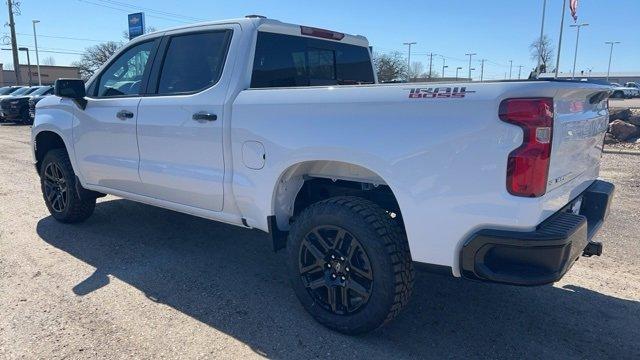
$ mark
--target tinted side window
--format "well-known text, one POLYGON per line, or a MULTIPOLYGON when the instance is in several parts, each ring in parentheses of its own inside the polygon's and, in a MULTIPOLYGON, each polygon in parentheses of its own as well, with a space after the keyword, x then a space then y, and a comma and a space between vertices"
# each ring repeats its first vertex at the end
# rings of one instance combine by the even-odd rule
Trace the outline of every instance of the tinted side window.
POLYGON ((122 54, 108 67, 101 73, 98 85, 98 97, 104 97, 134 95, 139 94, 144 72, 149 63, 149 58, 154 46, 154 41, 144 42, 129 49, 122 54))
POLYGON ((374 76, 368 49, 364 47, 317 39, 264 32, 259 32, 257 41, 252 78, 251 87, 255 88, 274 87, 288 87, 318 85, 333 85, 374 83, 374 76))
POLYGON ((231 31, 229 30, 175 36, 171 38, 162 67, 157 94, 174 94, 195 92, 209 87, 217 83, 221 75, 226 57, 231 31))

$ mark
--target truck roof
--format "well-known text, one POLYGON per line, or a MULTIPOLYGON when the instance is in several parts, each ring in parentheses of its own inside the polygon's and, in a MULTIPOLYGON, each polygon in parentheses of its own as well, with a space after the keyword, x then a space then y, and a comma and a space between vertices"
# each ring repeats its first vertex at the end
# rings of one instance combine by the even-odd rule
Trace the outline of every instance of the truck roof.
POLYGON ((199 22, 191 24, 174 27, 157 31, 137 37, 136 40, 156 36, 165 32, 170 31, 214 25, 233 24, 237 24, 244 28, 253 28, 261 31, 307 37, 315 37, 311 35, 306 35, 302 33, 302 28, 322 31, 326 33, 335 33, 343 36, 339 39, 335 39, 323 38, 324 40, 340 42, 359 46, 368 47, 369 45, 367 38, 361 35, 348 34, 314 27, 305 25, 286 23, 276 20, 256 15, 250 15, 243 18, 199 22))

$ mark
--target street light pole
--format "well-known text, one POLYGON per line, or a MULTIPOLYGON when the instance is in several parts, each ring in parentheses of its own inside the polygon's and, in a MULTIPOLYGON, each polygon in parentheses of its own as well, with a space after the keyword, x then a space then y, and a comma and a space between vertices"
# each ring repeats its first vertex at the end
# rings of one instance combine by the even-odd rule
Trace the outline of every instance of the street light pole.
POLYGON ((575 71, 577 58, 578 46, 579 40, 580 28, 589 25, 588 23, 584 23, 580 24, 573 24, 569 26, 577 28, 576 41, 574 56, 573 68, 572 73, 572 79, 575 78, 575 71))
POLYGON ((411 64, 410 60, 411 54, 411 46, 418 43, 414 42, 406 42, 402 44, 408 46, 408 59, 407 78, 407 82, 410 82, 411 72, 411 64))
POLYGON ((484 69, 484 64, 486 60, 487 59, 482 59, 481 62, 481 69, 480 80, 482 83, 483 79, 484 69))
POLYGON ((472 69, 471 66, 472 56, 477 55, 476 53, 467 53, 466 56, 469 56, 469 69, 468 76, 470 82, 471 80, 471 73, 472 69))
POLYGON ((37 67, 38 79, 38 83, 41 87, 42 83, 41 80, 41 76, 39 60, 39 56, 37 39, 36 28, 36 24, 40 22, 39 20, 32 20, 33 28, 34 40, 35 44, 35 48, 37 67))
POLYGON ((32 86, 32 75, 30 62, 29 49, 25 47, 21 47, 17 49, 20 51, 25 51, 27 55, 28 77, 29 75, 29 86, 32 86))
POLYGON ((510 64, 509 71, 509 80, 513 79, 512 78, 512 72, 513 60, 509 60, 510 64))
POLYGON ((518 80, 522 79, 521 78, 521 71, 523 67, 523 65, 519 65, 518 68, 519 66, 518 76, 518 80))
POLYGON ((446 60, 443 56, 442 61, 443 61, 442 68, 442 78, 446 77, 445 76, 445 69, 449 66, 446 66, 446 60))
POLYGON ((560 31, 558 47, 558 51, 556 61, 555 78, 558 78, 559 73, 560 59, 562 43, 563 30, 566 6, 566 0, 563 0, 562 16, 561 17, 560 31))
POLYGON ((609 42, 605 42, 605 44, 611 44, 610 51, 609 61, 607 75, 606 80, 609 81, 610 71, 611 67, 612 57, 613 48, 615 44, 620 44, 620 42, 618 41, 611 41, 609 42))
POLYGON ((456 77, 455 75, 456 82, 459 78, 458 73, 460 69, 461 71, 462 67, 457 67, 456 70, 456 77))

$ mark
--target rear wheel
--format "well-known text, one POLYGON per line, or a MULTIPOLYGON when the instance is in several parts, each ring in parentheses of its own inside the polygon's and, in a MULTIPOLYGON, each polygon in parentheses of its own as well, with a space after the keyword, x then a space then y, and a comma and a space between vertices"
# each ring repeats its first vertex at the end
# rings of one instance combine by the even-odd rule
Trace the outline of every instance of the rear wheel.
POLYGON ((614 93, 612 95, 613 98, 619 98, 621 99, 625 97, 623 92, 621 91, 614 91, 614 93))
POLYGON ((371 331, 395 318, 409 300, 413 282, 413 268, 406 238, 401 228, 387 212, 374 203, 358 197, 335 197, 312 205, 302 212, 291 228, 288 244, 288 262, 292 285, 297 296, 305 308, 317 321, 334 330, 349 334, 356 334, 371 331))
POLYGON ((40 171, 41 187, 44 199, 47 207, 52 216, 57 220, 64 223, 73 223, 82 222, 92 215, 95 208, 96 198, 92 196, 86 196, 81 199, 76 190, 76 177, 70 162, 67 152, 63 149, 53 149, 46 154, 43 160, 40 171))

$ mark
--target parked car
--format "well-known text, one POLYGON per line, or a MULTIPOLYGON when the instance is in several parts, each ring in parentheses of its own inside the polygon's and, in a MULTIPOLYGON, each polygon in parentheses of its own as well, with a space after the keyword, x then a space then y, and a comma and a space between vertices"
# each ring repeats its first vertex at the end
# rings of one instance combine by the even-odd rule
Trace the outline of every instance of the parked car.
POLYGON ((377 84, 366 37, 254 17, 193 25, 139 36, 120 50, 88 81, 58 79, 54 96, 39 101, 32 131, 33 154, 45 202, 53 218, 64 223, 79 223, 93 214, 97 197, 109 194, 271 234, 274 250, 286 248, 287 273, 297 298, 314 318, 331 329, 350 334, 368 332, 394 319, 411 296, 415 261, 457 277, 504 284, 539 285, 558 281, 581 256, 601 255, 602 245, 593 238, 607 216, 614 185, 598 179, 604 135, 608 124, 608 86, 571 81, 514 81, 482 83, 377 84))
POLYGON ((47 96, 53 95, 53 86, 44 86, 44 87, 33 92, 29 98, 28 102, 29 110, 28 118, 26 121, 32 124, 35 117, 35 107, 38 102, 47 96))
POLYGON ((640 96, 640 84, 636 82, 626 82, 624 86, 628 88, 633 88, 637 90, 638 90, 638 92, 637 96, 640 96))
POLYGON ((26 123, 30 121, 29 114, 29 99, 32 94, 36 94, 41 91, 46 91, 51 90, 51 86, 34 86, 32 87, 25 87, 14 92, 0 101, 0 106, 3 117, 7 120, 26 123))
POLYGON ((6 86, 0 88, 0 97, 2 97, 7 96, 21 88, 23 88, 19 86, 6 86))
MULTIPOLYGON (((0 88, 0 101, 4 98, 8 96, 12 93, 16 91, 22 87, 19 86, 6 86, 0 88)), ((5 121, 4 116, 3 117, 1 110, 0 113, 0 121, 4 122, 5 121)))
POLYGON ((612 90, 612 94, 611 97, 614 98, 618 98, 622 99, 626 98, 629 99, 635 97, 639 97, 640 95, 640 89, 635 88, 631 87, 621 86, 620 84, 616 83, 611 83, 612 90))

